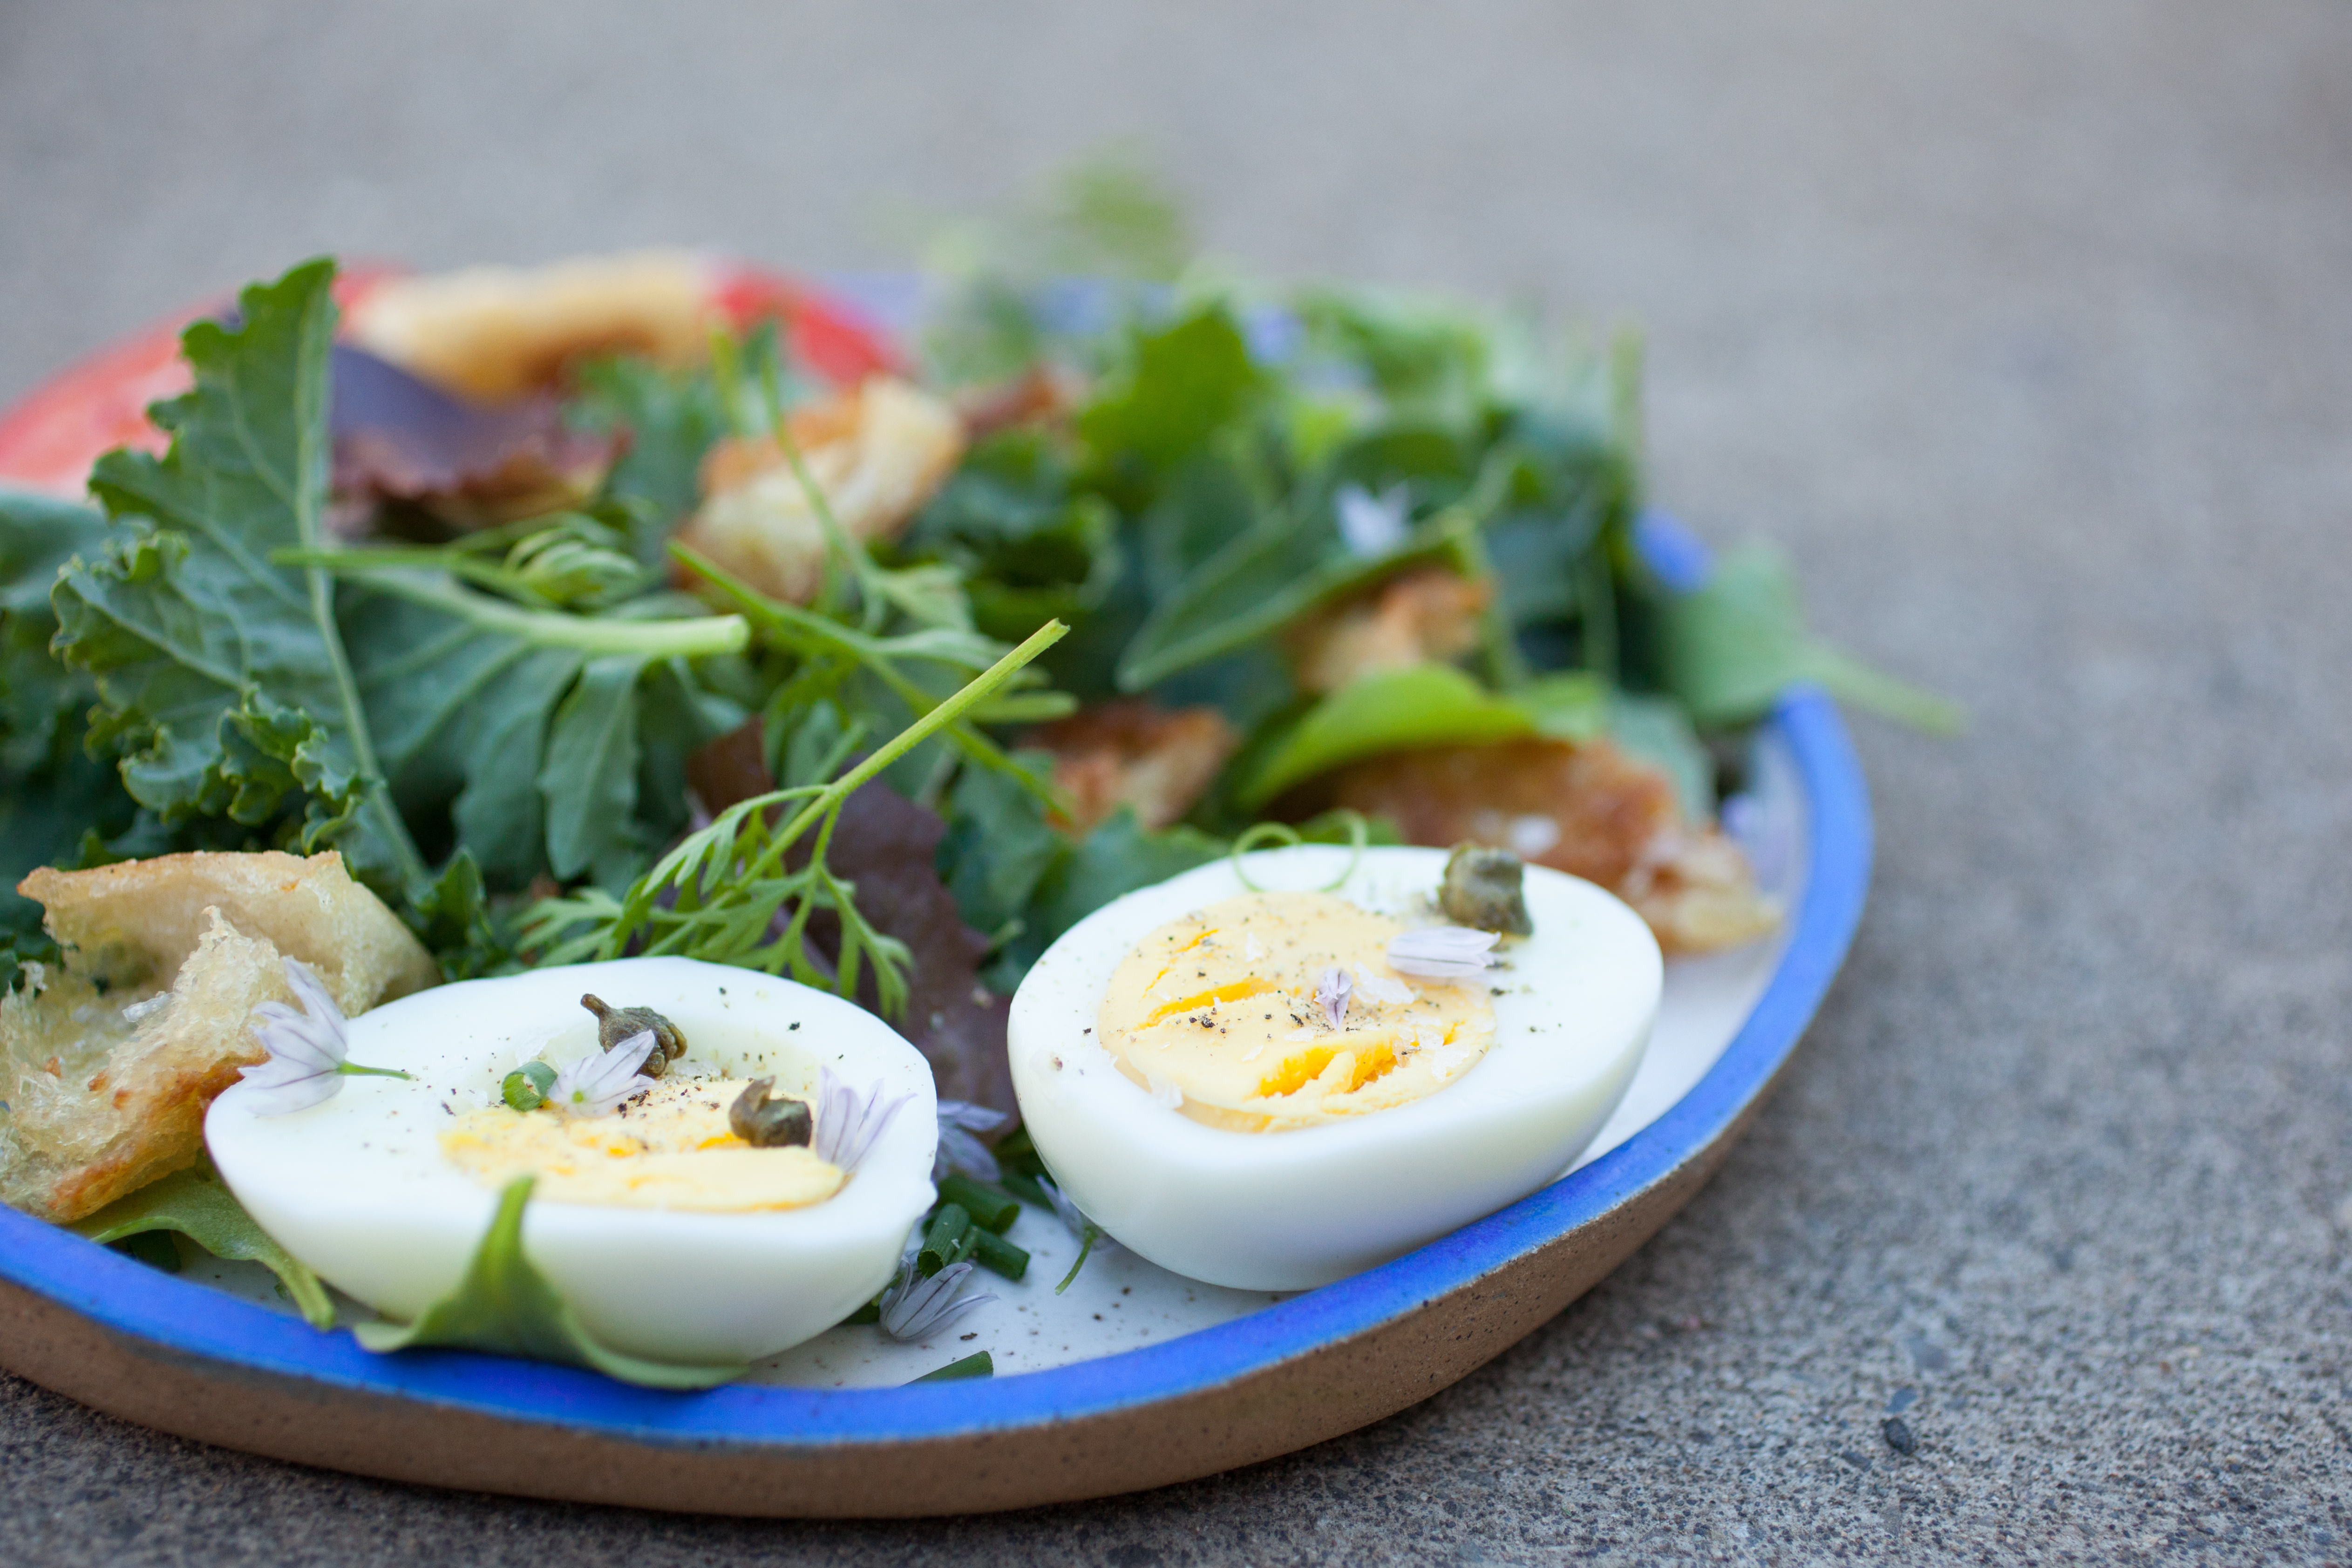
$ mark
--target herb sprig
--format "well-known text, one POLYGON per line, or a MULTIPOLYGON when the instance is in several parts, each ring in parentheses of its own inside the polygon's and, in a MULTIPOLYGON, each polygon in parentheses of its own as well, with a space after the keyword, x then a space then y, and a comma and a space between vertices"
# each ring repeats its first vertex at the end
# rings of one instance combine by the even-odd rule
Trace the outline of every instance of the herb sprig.
POLYGON ((614 958, 631 953, 685 956, 783 975, 855 998, 869 965, 883 1014, 893 1018, 903 1013, 908 954, 904 944, 877 931, 856 909, 854 885, 835 876, 825 863, 825 851, 848 798, 917 746, 958 723, 1068 631, 1054 621, 1004 655, 960 691, 923 713, 909 727, 830 783, 784 787, 739 802, 676 847, 618 898, 596 887, 539 904, 525 921, 524 944, 543 948, 542 964, 614 958), (829 968, 809 944, 809 923, 821 911, 832 913, 840 925, 839 954, 829 968), (806 860, 792 864, 791 852, 806 841, 806 860))

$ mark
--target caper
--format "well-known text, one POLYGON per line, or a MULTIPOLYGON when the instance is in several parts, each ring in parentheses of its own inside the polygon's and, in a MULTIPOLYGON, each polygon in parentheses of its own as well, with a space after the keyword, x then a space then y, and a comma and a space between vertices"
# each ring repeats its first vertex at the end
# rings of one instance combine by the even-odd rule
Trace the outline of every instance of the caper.
POLYGON ((533 1061, 509 1073, 502 1082, 501 1095, 507 1105, 520 1112, 532 1111, 543 1104, 557 1077, 555 1070, 544 1061, 533 1061))
POLYGON ((1526 906, 1522 884, 1524 866, 1519 858, 1507 851, 1465 841, 1454 847, 1445 866, 1439 901, 1444 914, 1459 925, 1515 936, 1530 936, 1533 925, 1526 906))
POLYGON ((661 1013, 646 1007, 614 1009, 591 993, 582 998, 582 1005, 598 1019, 600 1045, 605 1051, 642 1032, 652 1031, 656 1045, 640 1069, 646 1077, 662 1077, 668 1063, 686 1053, 687 1042, 682 1031, 661 1013))
POLYGON ((774 1079, 763 1078, 751 1082, 730 1107, 729 1124, 734 1134, 754 1147, 807 1146, 812 1143, 813 1120, 809 1106, 800 1100, 770 1098, 774 1079))

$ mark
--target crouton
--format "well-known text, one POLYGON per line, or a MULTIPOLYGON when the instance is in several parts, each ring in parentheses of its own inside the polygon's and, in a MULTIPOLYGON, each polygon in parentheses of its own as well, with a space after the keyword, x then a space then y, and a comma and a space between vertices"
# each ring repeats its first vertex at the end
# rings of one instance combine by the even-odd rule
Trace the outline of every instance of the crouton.
MULTIPOLYGON (((856 390, 793 413, 788 427, 809 472, 844 532, 868 544, 894 539, 952 473, 966 448, 963 426, 949 404, 899 380, 876 376, 856 390)), ((798 476, 772 438, 722 440, 705 458, 702 473, 703 504, 677 537, 765 594, 797 604, 811 601, 824 578, 825 537, 798 476)))
POLYGON ((78 872, 35 871, 18 890, 46 905, 47 928, 66 950, 61 966, 31 966, 27 987, 0 1001, 0 1085, 7 1104, 0 1122, 0 1199, 53 1220, 68 1222, 197 1159, 205 1109, 244 1065, 264 1058, 247 1020, 258 1002, 293 999, 282 974, 285 956, 307 962, 348 1016, 440 980, 432 956, 391 911, 349 876, 334 852, 302 858, 275 852, 176 854, 78 872))
POLYGON ((1143 828, 1159 829, 1181 820, 1193 808, 1239 742, 1223 715, 1211 706, 1194 706, 1169 711, 1139 698, 1096 705, 1033 732, 1030 742, 1055 753, 1053 779, 1071 800, 1068 826, 1084 833, 1125 806, 1132 808, 1143 828))
POLYGON ((1669 953, 1698 953, 1739 945, 1776 929, 1780 912, 1757 888, 1752 870, 1738 846, 1712 826, 1686 822, 1667 774, 1603 738, 1581 744, 1532 738, 1490 745, 1431 748, 1368 759, 1339 770, 1324 784, 1333 803, 1391 821, 1408 843, 1444 846, 1467 841, 1509 849, 1528 862, 1549 866, 1611 889, 1642 914, 1669 953))
POLYGON ((1303 692, 1318 695, 1338 690, 1365 674, 1454 659, 1477 645, 1480 619, 1491 601, 1490 586, 1439 567, 1423 567, 1392 577, 1369 591, 1316 613, 1293 629, 1286 639, 1297 683, 1303 692))
POLYGON ((594 355, 621 352, 644 355, 667 366, 697 362, 707 351, 709 328, 715 318, 706 263, 688 252, 656 251, 562 262, 536 268, 484 267, 387 280, 363 296, 350 311, 348 332, 360 346, 459 396, 488 403, 509 401, 556 385, 573 363, 594 355))

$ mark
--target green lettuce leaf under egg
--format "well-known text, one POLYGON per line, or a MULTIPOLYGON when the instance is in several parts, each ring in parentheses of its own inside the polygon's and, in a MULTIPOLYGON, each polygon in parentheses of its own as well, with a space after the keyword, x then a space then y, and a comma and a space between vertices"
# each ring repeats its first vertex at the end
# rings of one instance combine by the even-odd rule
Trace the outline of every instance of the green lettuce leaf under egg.
POLYGON ((599 1343, 522 1250, 522 1218, 535 1179, 525 1176, 504 1187, 493 1218, 457 1288, 404 1325, 383 1322, 356 1324, 352 1333, 363 1348, 379 1353, 425 1347, 466 1349, 591 1368, 623 1382, 656 1388, 695 1391, 741 1377, 747 1365, 686 1365, 652 1361, 615 1351, 599 1343))

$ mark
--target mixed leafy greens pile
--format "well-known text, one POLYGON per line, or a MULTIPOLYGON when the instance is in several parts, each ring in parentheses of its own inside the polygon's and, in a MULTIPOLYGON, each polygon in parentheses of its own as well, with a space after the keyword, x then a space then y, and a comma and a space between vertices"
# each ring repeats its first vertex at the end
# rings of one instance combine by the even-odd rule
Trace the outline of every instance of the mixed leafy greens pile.
MULTIPOLYGON (((1637 349, 1551 341, 1519 319, 1353 290, 1259 291, 1171 276, 1183 258, 1180 225, 1121 183, 1070 186, 1065 246, 1031 270, 983 269, 951 289, 927 340, 931 379, 946 387, 1058 386, 1059 413, 987 432, 901 538, 871 551, 833 528, 824 590, 806 606, 775 601, 668 538, 697 504, 697 465, 722 435, 784 434, 787 408, 810 394, 772 331, 720 340, 698 369, 609 358, 577 373, 562 409, 572 430, 625 434, 626 445, 586 505, 439 540, 331 527, 338 379, 331 263, 305 263, 184 335, 194 390, 156 408, 169 453, 112 452, 91 475, 92 506, 0 491, 0 860, 16 874, 193 848, 332 848, 422 935, 453 977, 622 952, 677 952, 832 985, 907 1024, 952 1092, 1001 1102, 1002 998, 1059 932, 1111 897, 1209 859, 1294 786, 1349 760, 1432 744, 1606 734, 1669 765, 1694 810, 1712 809, 1707 734, 1752 723, 1797 679, 1931 725, 1941 707, 1807 638, 1783 567, 1766 554, 1734 555, 1696 592, 1670 590, 1643 554, 1637 349), (1124 811, 1080 833, 1062 824, 1047 758, 1020 749, 1024 727, 1125 694, 1217 707, 1244 740, 1186 821, 1150 831, 1124 811), (1303 620, 1420 562, 1497 585, 1467 661, 1379 673, 1322 695, 1300 691, 1278 646, 1303 620), (1108 279, 1080 287, 1038 276, 1076 267, 1108 279)), ((38 908, 11 894, 0 907, 6 965, 46 956, 38 908)))

